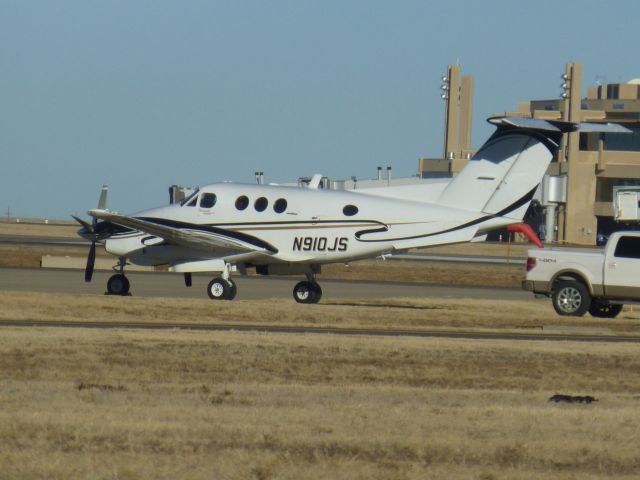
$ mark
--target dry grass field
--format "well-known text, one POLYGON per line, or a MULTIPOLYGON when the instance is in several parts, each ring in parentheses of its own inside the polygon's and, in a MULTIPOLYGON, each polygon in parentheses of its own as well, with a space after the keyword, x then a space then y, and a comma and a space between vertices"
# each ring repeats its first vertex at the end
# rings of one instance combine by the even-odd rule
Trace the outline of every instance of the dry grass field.
POLYGON ((320 479, 558 479, 637 478, 640 474, 638 407, 640 400, 640 347, 634 344, 603 344, 448 340, 239 333, 104 331, 80 329, 3 328, 0 350, 0 477, 15 479, 141 479, 320 479), (589 405, 550 403, 547 398, 557 392, 594 395, 600 401, 589 405))
POLYGON ((77 230, 80 228, 79 225, 55 225, 45 224, 5 222, 0 222, 0 234, 5 235, 34 236, 62 237, 71 238, 73 237, 77 238, 77 230))
MULTIPOLYGON (((88 247, 78 246, 49 246, 27 245, 0 244, 0 267, 39 268, 41 263, 42 255, 49 255, 81 257, 86 258, 88 251, 88 247)), ((103 249, 97 249, 97 257, 106 257, 108 256, 103 249)))
POLYGON ((615 319, 599 319, 587 316, 580 318, 558 317, 547 300, 513 301, 413 298, 393 298, 373 300, 349 299, 329 300, 317 305, 298 304, 293 299, 249 300, 237 300, 233 302, 213 302, 208 299, 129 297, 11 292, 0 292, 0 320, 40 320, 82 322, 87 320, 104 322, 164 323, 168 322, 218 324, 300 326, 321 327, 345 327, 420 330, 509 331, 532 333, 558 333, 565 332, 627 334, 640 335, 640 310, 628 307, 615 319))
MULTIPOLYGON (((462 479, 494 480, 640 478, 640 345, 633 343, 603 343, 433 339, 427 338, 152 330, 0 327, 0 478, 14 479, 244 479, 462 479), (591 404, 558 404, 547 401, 554 394, 592 395, 600 400, 591 404)), ((214 302, 204 299, 176 299, 0 292, 0 320, 42 320, 233 324, 428 330, 640 334, 640 311, 627 308, 616 320, 558 318, 547 301, 492 301, 437 299, 338 300, 303 306, 289 300, 214 302)), ((324 269, 323 277, 391 279, 437 283, 464 283, 503 286, 519 285, 524 267, 369 261, 324 269)), ((40 258, 38 248, 1 245, 0 260, 28 263, 40 258)), ((496 246, 483 245, 481 255, 495 255, 496 246)), ((440 253, 461 253, 458 246, 440 253)))

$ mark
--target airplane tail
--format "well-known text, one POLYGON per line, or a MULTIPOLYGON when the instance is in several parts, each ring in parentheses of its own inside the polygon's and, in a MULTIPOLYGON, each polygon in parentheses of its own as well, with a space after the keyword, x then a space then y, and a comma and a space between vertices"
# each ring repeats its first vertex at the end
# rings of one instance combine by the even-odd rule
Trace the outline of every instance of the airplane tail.
POLYGON ((628 129, 616 124, 575 123, 515 117, 494 117, 487 120, 497 126, 497 130, 477 152, 466 167, 452 180, 439 197, 437 203, 443 206, 478 212, 488 216, 504 217, 515 222, 521 221, 551 161, 559 148, 562 135, 569 132, 606 132, 631 133, 628 129))
POLYGON ((469 163, 451 182, 442 193, 438 201, 440 205, 460 209, 474 211, 493 216, 505 216, 518 221, 522 219, 535 192, 560 144, 562 133, 577 130, 577 124, 562 122, 550 122, 531 119, 502 117, 489 119, 490 123, 496 124, 498 128, 473 157, 469 163))

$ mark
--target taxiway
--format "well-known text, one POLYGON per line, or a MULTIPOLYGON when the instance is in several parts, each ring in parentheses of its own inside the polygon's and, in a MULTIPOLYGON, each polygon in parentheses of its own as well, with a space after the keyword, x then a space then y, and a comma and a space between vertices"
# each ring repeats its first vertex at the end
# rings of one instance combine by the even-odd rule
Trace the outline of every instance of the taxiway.
MULTIPOLYGON (((497 288, 372 281, 328 280, 319 275, 318 280, 324 291, 323 302, 339 298, 378 298, 401 297, 426 298, 455 298, 535 301, 530 292, 509 288, 497 288)), ((106 289, 106 283, 111 272, 95 272, 92 283, 85 283, 83 277, 84 272, 79 270, 67 270, 16 268, 0 268, 0 290, 9 291, 24 291, 50 293, 85 294, 103 294, 106 289)), ((206 287, 213 276, 204 274, 193 274, 193 286, 189 288, 185 287, 182 275, 162 272, 131 272, 126 274, 131 281, 131 295, 149 297, 207 298, 206 287)), ((234 275, 238 288, 237 299, 291 298, 293 285, 300 280, 300 277, 267 277, 234 275)))

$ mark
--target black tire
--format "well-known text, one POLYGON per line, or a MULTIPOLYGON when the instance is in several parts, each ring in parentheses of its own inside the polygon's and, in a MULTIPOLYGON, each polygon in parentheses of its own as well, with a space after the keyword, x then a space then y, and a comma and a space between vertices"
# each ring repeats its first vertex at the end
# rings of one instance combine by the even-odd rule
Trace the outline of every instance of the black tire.
POLYGON ((227 281, 220 277, 217 277, 208 284, 207 291, 209 298, 215 300, 229 300, 234 297, 229 298, 231 292, 235 296, 236 289, 235 284, 227 281))
POLYGON ((554 288, 552 296, 552 301, 554 309, 559 315, 568 316, 582 316, 588 311, 591 304, 591 297, 585 285, 576 281, 559 281, 554 288))
POLYGON ((594 317, 603 318, 614 318, 622 311, 623 305, 621 304, 612 304, 593 299, 589 309, 589 313, 594 317))
POLYGON ((314 302, 311 303, 317 303, 321 300, 323 292, 322 289, 319 284, 315 283, 314 284, 314 289, 315 287, 314 296, 314 302))
POLYGON ((233 279, 229 278, 228 283, 230 284, 226 299, 228 300, 232 300, 236 297, 237 291, 237 286, 233 279))
POLYGON ((107 293, 111 295, 128 295, 130 288, 130 283, 127 277, 123 274, 115 274, 108 279, 107 286, 107 293))
POLYGON ((322 290, 318 284, 307 281, 302 281, 295 285, 293 292, 293 296, 296 302, 309 304, 318 303, 322 296, 322 290))

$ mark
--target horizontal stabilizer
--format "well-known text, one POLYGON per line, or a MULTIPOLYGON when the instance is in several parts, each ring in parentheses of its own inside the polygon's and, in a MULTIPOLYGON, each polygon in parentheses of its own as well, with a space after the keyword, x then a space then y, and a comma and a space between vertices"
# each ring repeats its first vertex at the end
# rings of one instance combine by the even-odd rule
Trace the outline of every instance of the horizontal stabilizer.
POLYGON ((583 132, 629 133, 628 129, 616 124, 580 123, 520 117, 491 117, 488 122, 497 126, 497 130, 478 151, 467 165, 449 184, 443 191, 438 201, 439 205, 514 219, 521 220, 547 168, 557 151, 564 133, 583 132))
POLYGON ((597 133, 633 133, 633 131, 619 124, 603 123, 585 123, 579 123, 579 132, 586 133, 596 132, 597 133))
POLYGON ((570 122, 553 121, 523 117, 493 117, 486 120, 490 123, 500 127, 512 127, 525 129, 559 133, 576 131, 577 125, 570 122))
POLYGON ((584 133, 632 133, 632 131, 623 126, 618 124, 585 122, 577 123, 553 120, 547 120, 524 117, 493 117, 486 120, 490 123, 498 126, 534 130, 545 132, 567 133, 577 131, 584 133))

